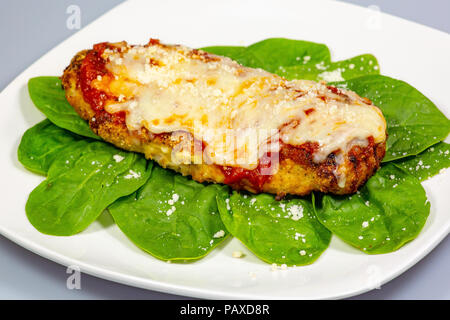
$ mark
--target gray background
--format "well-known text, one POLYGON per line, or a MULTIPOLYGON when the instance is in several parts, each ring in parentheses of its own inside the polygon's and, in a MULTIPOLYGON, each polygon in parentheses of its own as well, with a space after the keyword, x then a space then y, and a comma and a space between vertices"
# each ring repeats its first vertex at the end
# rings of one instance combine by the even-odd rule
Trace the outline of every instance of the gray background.
MULTIPOLYGON (((0 37, 3 45, 0 51, 0 91, 34 61, 56 45, 77 31, 66 29, 66 8, 73 3, 81 7, 82 27, 94 20, 102 14, 122 1, 117 0, 0 0, 0 37)), ((86 275, 81 276, 81 290, 67 290, 66 285, 66 268, 42 258, 22 248, 0 236, 0 299, 179 299, 183 297, 144 290, 118 284, 86 275)), ((381 288, 351 299, 450 299, 450 237, 447 237, 437 248, 411 269, 381 288)), ((382 11, 424 24, 446 32, 450 34, 450 0, 345 0, 348 2, 364 6, 377 5, 382 11)))

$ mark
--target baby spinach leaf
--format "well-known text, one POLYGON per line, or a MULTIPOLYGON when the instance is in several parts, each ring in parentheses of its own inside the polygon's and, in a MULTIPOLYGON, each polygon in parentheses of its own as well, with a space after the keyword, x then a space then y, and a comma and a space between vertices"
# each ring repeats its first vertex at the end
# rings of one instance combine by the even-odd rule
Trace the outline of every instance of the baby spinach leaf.
POLYGON ((450 121, 430 100, 417 90, 405 82, 380 75, 371 75, 335 83, 337 86, 347 88, 354 91, 360 95, 369 98, 382 110, 387 122, 389 138, 388 137, 386 155, 383 162, 386 162, 418 154, 433 145, 445 139, 450 131, 450 121))
POLYGON ((416 238, 423 227, 430 212, 430 205, 427 199, 425 191, 417 179, 403 170, 392 164, 388 164, 380 169, 361 189, 358 193, 350 196, 323 195, 322 199, 316 204, 315 211, 320 222, 332 232, 344 241, 365 252, 371 254, 387 253, 397 250, 406 243, 416 238))
POLYGON ((330 61, 313 65, 297 65, 284 68, 278 73, 288 79, 301 79, 318 81, 323 80, 328 82, 346 80, 366 75, 375 74, 380 74, 380 69, 377 60, 373 55, 365 54, 349 59, 336 62, 332 62, 330 61))
POLYGON ((82 231, 98 218, 105 208, 119 198, 135 191, 145 183, 151 173, 151 163, 147 167, 147 162, 141 155, 122 151, 104 142, 90 142, 86 140, 80 140, 70 147, 63 149, 50 166, 48 173, 48 178, 32 191, 27 201, 25 210, 30 223, 39 231, 46 234, 63 236, 72 235, 82 231))
POLYGON ((61 85, 61 80, 57 77, 46 77, 36 77, 29 80, 28 85, 29 93, 32 101, 39 110, 46 115, 48 119, 56 125, 79 135, 99 140, 101 139, 92 132, 87 122, 79 116, 71 105, 67 102, 64 91, 61 85))
POLYGON ((82 138, 82 137, 60 128, 55 125, 47 119, 46 119, 26 131, 22 137, 18 150, 18 159, 24 167, 33 172, 46 175, 51 164, 63 149, 71 146, 82 138))
POLYGON ((129 239, 141 249, 162 260, 198 259, 206 255, 226 238, 228 233, 220 218, 217 207, 216 195, 226 193, 228 188, 216 184, 204 185, 174 172, 155 165, 150 178, 137 192, 118 200, 108 208, 116 223, 129 239))
POLYGON ((261 68, 267 71, 275 73, 279 73, 286 67, 299 65, 310 66, 324 62, 328 64, 330 60, 330 52, 326 45, 305 41, 280 38, 270 38, 253 44, 247 47, 229 46, 215 46, 201 48, 204 50, 214 54, 226 56, 248 67, 257 68, 261 68))
POLYGON ((322 44, 312 42, 295 40, 280 38, 272 38, 258 42, 247 47, 237 46, 215 46, 201 48, 205 51, 219 55, 226 56, 246 66, 256 68, 261 68, 279 75, 291 80, 296 79, 335 81, 357 77, 370 74, 379 74, 379 66, 376 58, 369 54, 358 56, 350 59, 332 63, 328 47, 322 44))
POLYGON ((291 200, 276 201, 274 196, 268 194, 248 195, 235 192, 229 198, 221 196, 217 198, 220 214, 223 222, 232 235, 239 239, 245 246, 257 256, 268 263, 286 264, 290 266, 295 265, 305 265, 313 263, 329 245, 331 234, 315 217, 311 201, 295 198, 291 200))
POLYGON ((271 38, 253 44, 247 47, 244 54, 241 55, 241 60, 245 61, 244 65, 254 68, 261 68, 270 72, 277 73, 283 68, 300 64, 309 65, 321 64, 322 62, 327 63, 330 61, 330 51, 326 45, 307 41, 295 40, 280 38, 271 38))
POLYGON ((416 177, 421 181, 423 181, 439 173, 443 169, 450 167, 450 144, 443 142, 441 142, 435 145, 434 145, 416 156, 414 156, 394 161, 395 165, 397 165, 416 177))

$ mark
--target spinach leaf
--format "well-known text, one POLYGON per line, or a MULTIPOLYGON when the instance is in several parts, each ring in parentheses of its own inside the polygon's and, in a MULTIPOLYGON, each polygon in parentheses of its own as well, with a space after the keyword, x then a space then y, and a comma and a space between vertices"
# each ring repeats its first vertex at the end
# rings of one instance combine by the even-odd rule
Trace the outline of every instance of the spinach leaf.
POLYGON ((275 73, 279 73, 282 68, 301 64, 307 66, 312 66, 323 62, 328 63, 330 60, 330 53, 327 45, 311 42, 298 40, 294 40, 282 38, 270 38, 253 44, 247 47, 225 46, 215 46, 201 48, 204 50, 214 54, 226 56, 248 67, 257 68, 261 68, 267 71, 275 73))
POLYGON ((323 225, 344 241, 365 252, 371 254, 387 253, 397 250, 406 243, 416 238, 425 223, 430 211, 430 205, 426 197, 425 191, 417 179, 403 170, 392 164, 388 164, 380 169, 356 194, 349 196, 324 195, 315 208, 316 215, 323 225))
POLYGON ((229 197, 218 197, 218 206, 221 217, 225 225, 231 234, 237 238, 257 256, 268 263, 272 263, 301 266, 313 263, 329 245, 331 234, 326 228, 321 225, 315 216, 311 201, 295 198, 291 200, 276 201, 274 196, 268 194, 250 195, 235 192, 229 197))
POLYGON ((46 119, 26 131, 22 137, 18 150, 18 159, 24 167, 33 172, 46 175, 51 164, 63 149, 71 146, 82 138, 79 136, 56 126, 47 119, 46 119))
POLYGON ((247 47, 237 46, 215 46, 201 48, 205 51, 219 55, 226 56, 246 66, 256 68, 261 68, 289 79, 298 79, 336 81, 357 77, 370 74, 379 74, 379 66, 376 58, 369 54, 361 55, 350 59, 337 62, 331 62, 330 52, 327 46, 312 42, 279 38, 272 38, 258 42, 247 47))
POLYGON ((216 202, 216 195, 226 193, 228 188, 216 184, 212 184, 207 186, 155 165, 150 178, 137 192, 118 200, 108 208, 116 223, 129 239, 141 249, 162 260, 198 259, 206 255, 226 238, 228 233, 220 218, 216 202))
POLYGON ((294 40, 282 38, 271 38, 253 44, 247 47, 241 59, 245 61, 244 65, 254 68, 261 68, 270 72, 279 73, 282 68, 297 65, 301 63, 305 65, 314 65, 324 62, 326 63, 330 61, 330 51, 326 45, 312 42, 298 40, 294 40))
POLYGON ((383 162, 391 161, 420 153, 429 147, 445 139, 450 131, 450 120, 427 98, 417 90, 405 82, 380 75, 371 75, 335 83, 335 85, 353 90, 362 96, 367 97, 373 101, 382 111, 387 121, 389 138, 388 137, 386 155, 383 162))
POLYGON ((64 90, 62 89, 61 80, 57 77, 39 77, 31 78, 28 83, 29 92, 31 99, 37 108, 48 117, 48 119, 56 125, 79 135, 99 140, 101 139, 92 132, 87 122, 80 117, 66 99, 64 90))
POLYGON ((318 81, 323 80, 328 82, 346 80, 366 75, 375 74, 380 74, 380 69, 377 60, 373 55, 365 54, 349 59, 336 62, 332 62, 330 61, 313 65, 299 65, 283 68, 279 74, 288 79, 301 79, 318 81))
POLYGON ((394 163, 416 177, 421 181, 423 181, 439 173, 443 169, 450 167, 450 145, 444 142, 440 142, 424 151, 416 156, 409 157, 404 159, 397 160, 392 163, 394 163))
POLYGON ((224 56, 228 57, 242 64, 245 62, 244 58, 246 47, 238 46, 208 46, 210 47, 206 47, 200 48, 203 50, 217 55, 224 56))
POLYGON ((151 173, 151 163, 147 167, 147 161, 141 156, 135 153, 124 152, 104 142, 90 142, 86 140, 81 140, 68 147, 63 149, 50 166, 48 173, 48 178, 32 191, 27 201, 25 210, 30 223, 38 230, 44 234, 65 236, 75 234, 83 230, 96 220, 105 208, 119 198, 135 191, 145 183, 151 173))

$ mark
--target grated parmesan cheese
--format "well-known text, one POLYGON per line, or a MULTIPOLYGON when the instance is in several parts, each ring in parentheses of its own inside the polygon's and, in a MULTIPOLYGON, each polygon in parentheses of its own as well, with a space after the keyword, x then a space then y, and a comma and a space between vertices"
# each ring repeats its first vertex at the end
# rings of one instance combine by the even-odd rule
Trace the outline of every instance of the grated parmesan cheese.
POLYGON ((225 234, 224 230, 221 230, 217 232, 213 235, 213 238, 220 238, 224 236, 225 234))
POLYGON ((141 174, 140 173, 136 173, 136 172, 130 169, 129 172, 129 174, 123 177, 126 179, 130 179, 134 178, 137 179, 141 177, 141 174))
POLYGON ((324 72, 318 75, 320 79, 321 79, 328 82, 332 82, 343 81, 345 80, 342 76, 341 72, 343 71, 339 68, 333 71, 325 72, 324 72))
POLYGON ((120 162, 124 159, 124 157, 117 154, 115 155, 113 155, 113 160, 114 158, 115 162, 119 163, 120 162))

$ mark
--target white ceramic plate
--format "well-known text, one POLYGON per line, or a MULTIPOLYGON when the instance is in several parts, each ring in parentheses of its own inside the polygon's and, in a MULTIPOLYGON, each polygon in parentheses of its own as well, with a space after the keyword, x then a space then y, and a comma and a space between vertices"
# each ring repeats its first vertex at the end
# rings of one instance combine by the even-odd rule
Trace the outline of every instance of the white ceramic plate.
POLYGON ((126 40, 131 43, 146 43, 150 37, 159 38, 168 43, 181 43, 193 47, 221 44, 228 45, 245 45, 270 37, 284 37, 325 43, 331 48, 334 61, 365 53, 373 53, 379 60, 383 74, 407 81, 433 100, 446 115, 450 117, 450 96, 448 90, 450 67, 450 35, 410 22, 363 8, 332 1, 212 1, 129 1, 117 7, 58 46, 36 62, 11 83, 0 95, 1 114, 0 123, 2 152, 0 158, 2 171, 1 190, 0 232, 11 240, 40 255, 64 265, 77 265, 84 272, 107 279, 139 287, 171 293, 204 298, 294 299, 340 298, 362 293, 388 281, 402 273, 426 255, 450 232, 450 169, 424 183, 431 205, 431 214, 422 232, 417 239, 394 253, 374 256, 365 255, 334 237, 330 247, 317 262, 309 266, 273 272, 270 266, 260 261, 250 253, 236 240, 229 241, 200 261, 187 264, 168 264, 155 259, 136 248, 118 229, 107 215, 103 216, 87 230, 78 235, 70 237, 54 237, 41 234, 30 225, 25 215, 24 206, 29 193, 43 178, 26 171, 17 161, 16 152, 22 133, 44 117, 30 102, 26 87, 29 77, 44 75, 59 75, 75 53, 98 42, 126 40), (234 259, 231 255, 234 250, 244 251, 247 255, 244 259, 234 259))

